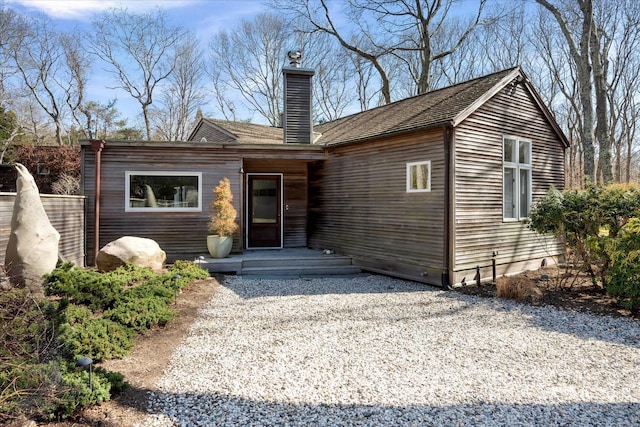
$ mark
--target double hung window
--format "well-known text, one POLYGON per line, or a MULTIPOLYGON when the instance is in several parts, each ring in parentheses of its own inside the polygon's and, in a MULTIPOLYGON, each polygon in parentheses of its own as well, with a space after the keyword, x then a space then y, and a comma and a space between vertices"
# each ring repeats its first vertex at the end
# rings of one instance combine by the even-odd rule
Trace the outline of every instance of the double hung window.
POLYGON ((531 141, 506 135, 503 139, 503 218, 506 220, 518 220, 527 218, 531 204, 531 174, 532 170, 531 161, 531 141))

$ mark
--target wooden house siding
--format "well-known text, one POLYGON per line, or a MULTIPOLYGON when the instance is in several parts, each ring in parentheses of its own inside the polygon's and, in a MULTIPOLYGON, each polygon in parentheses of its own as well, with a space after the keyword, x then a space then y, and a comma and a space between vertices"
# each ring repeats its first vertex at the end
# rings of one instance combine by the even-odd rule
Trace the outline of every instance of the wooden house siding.
MULTIPOLYGON (((41 194, 40 199, 51 223, 60 235, 59 248, 59 257, 65 261, 70 261, 79 266, 84 267, 85 250, 84 239, 85 216, 84 212, 86 198, 81 196, 65 196, 45 194, 41 194)), ((11 231, 11 221, 16 193, 1 193, 0 198, 0 260, 4 264, 6 249, 11 231)))
MULTIPOLYGON (((112 145, 107 142, 102 152, 101 178, 100 225, 99 247, 126 235, 149 238, 155 240, 167 254, 167 261, 171 262, 177 259, 191 259, 207 253, 206 239, 208 218, 210 214, 209 205, 213 198, 212 190, 224 176, 229 178, 234 196, 234 205, 240 213, 241 190, 239 170, 241 163, 237 153, 233 151, 219 150, 208 148, 196 148, 192 145, 181 149, 173 147, 167 148, 159 146, 112 145), (127 171, 180 172, 202 172, 202 212, 125 212, 125 175, 127 171)), ((87 246, 88 264, 92 264, 94 259, 95 230, 94 213, 95 157, 90 147, 84 146, 85 166, 83 188, 84 194, 90 194, 87 207, 87 246)), ((235 237, 233 251, 241 251, 240 237, 235 237)))
POLYGON ((562 143, 532 99, 531 94, 519 85, 514 89, 510 84, 455 128, 454 147, 455 204, 454 209, 454 276, 451 280, 458 281, 463 277, 473 278, 476 267, 480 266, 483 271, 482 277, 488 277, 494 251, 499 274, 507 273, 526 262, 538 263, 545 257, 562 253, 561 245, 554 239, 543 239, 528 229, 526 223, 518 221, 503 221, 503 173, 502 152, 503 136, 507 135, 530 139, 532 143, 532 196, 533 202, 545 194, 552 185, 559 189, 564 187, 564 152, 562 143))
POLYGON ((288 248, 303 247, 307 247, 307 162, 298 160, 256 159, 245 159, 243 166, 245 173, 283 173, 283 204, 289 208, 282 210, 283 216, 284 238, 283 247, 288 248))
MULTIPOLYGON (((291 145, 270 146, 234 144, 226 145, 192 142, 161 143, 139 142, 106 142, 102 155, 101 176, 100 231, 99 248, 125 234, 154 239, 167 254, 168 263, 178 259, 190 259, 207 254, 206 240, 210 203, 213 198, 212 190, 224 176, 230 179, 241 232, 234 239, 233 252, 241 252, 244 247, 244 207, 243 203, 244 183, 241 167, 245 173, 256 172, 283 173, 284 203, 289 205, 289 210, 284 212, 284 247, 302 247, 306 245, 307 173, 307 162, 325 158, 322 147, 291 145), (127 171, 180 172, 202 172, 202 212, 125 212, 125 175, 127 171)), ((83 169, 82 191, 87 197, 87 265, 92 264, 94 259, 95 235, 94 195, 95 187, 95 154, 90 146, 85 143, 82 147, 83 169)))
POLYGON ((354 257, 354 261, 367 270, 392 272, 399 276, 440 285, 444 256, 443 250, 444 234, 444 148, 442 128, 427 132, 415 133, 389 139, 339 146, 329 148, 327 161, 314 163, 310 169, 310 224, 309 241, 312 248, 331 249, 354 257), (406 163, 431 160, 431 191, 422 193, 406 193, 406 163))

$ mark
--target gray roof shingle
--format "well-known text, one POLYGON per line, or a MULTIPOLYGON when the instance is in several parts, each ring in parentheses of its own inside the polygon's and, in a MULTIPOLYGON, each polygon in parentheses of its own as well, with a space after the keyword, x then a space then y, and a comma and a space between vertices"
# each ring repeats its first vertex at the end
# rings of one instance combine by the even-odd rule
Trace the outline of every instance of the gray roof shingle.
POLYGON ((520 71, 517 67, 409 98, 362 112, 316 126, 314 129, 322 134, 319 143, 328 145, 355 141, 431 127, 452 121, 497 87, 503 80, 520 71))

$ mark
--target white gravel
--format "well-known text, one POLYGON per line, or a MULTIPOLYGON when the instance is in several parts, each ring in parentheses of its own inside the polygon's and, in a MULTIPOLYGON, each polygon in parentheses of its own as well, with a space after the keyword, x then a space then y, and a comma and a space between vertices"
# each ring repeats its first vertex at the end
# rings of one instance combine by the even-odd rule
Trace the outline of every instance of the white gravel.
POLYGON ((160 391, 151 393, 149 415, 142 426, 228 426, 245 425, 328 426, 377 425, 456 426, 640 426, 640 322, 523 305, 504 300, 483 299, 380 276, 363 275, 355 277, 300 279, 255 279, 227 276, 220 290, 203 309, 157 385, 160 391))

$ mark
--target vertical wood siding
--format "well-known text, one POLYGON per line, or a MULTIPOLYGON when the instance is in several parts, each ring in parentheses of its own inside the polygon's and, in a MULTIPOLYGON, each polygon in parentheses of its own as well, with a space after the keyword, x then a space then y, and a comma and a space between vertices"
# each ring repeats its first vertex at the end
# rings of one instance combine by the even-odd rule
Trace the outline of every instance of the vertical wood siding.
POLYGON ((443 266, 444 212, 444 154, 442 130, 437 128, 429 133, 413 134, 386 140, 354 144, 330 148, 327 161, 314 163, 311 167, 310 178, 310 223, 309 240, 312 247, 330 249, 353 256, 355 261, 364 267, 374 270, 385 271, 417 280, 439 284, 443 266), (406 163, 431 160, 431 193, 406 193, 406 163))
POLYGON ((243 166, 245 173, 283 173, 283 204, 288 206, 288 210, 282 207, 284 234, 283 248, 307 247, 307 162, 298 160, 266 159, 245 159, 243 166))
POLYGON ((498 253, 496 260, 502 272, 509 272, 509 264, 521 263, 562 253, 561 245, 554 239, 544 239, 529 230, 524 222, 503 222, 503 190, 502 142, 503 134, 530 139, 532 143, 532 198, 534 202, 546 193, 552 185, 559 189, 564 188, 564 152, 561 142, 532 100, 530 94, 521 85, 514 89, 509 85, 455 128, 455 161, 454 270, 468 272, 458 274, 458 279, 469 274, 478 266, 490 266, 494 250, 498 253))
MULTIPOLYGON (((62 260, 70 261, 81 267, 84 267, 85 248, 84 244, 85 198, 80 196, 65 196, 41 194, 40 197, 48 217, 53 226, 60 233, 59 255, 62 260)), ((4 264, 6 250, 11 230, 11 221, 16 193, 2 193, 0 197, 0 263, 4 264)))
MULTIPOLYGON (((212 190, 224 176, 229 178, 234 196, 233 205, 241 213, 241 194, 240 160, 236 152, 219 149, 187 147, 183 149, 174 147, 166 148, 158 146, 112 145, 107 142, 102 153, 102 162, 99 248, 125 235, 154 239, 167 254, 167 261, 171 262, 177 259, 192 259, 198 256, 207 254, 206 238, 210 204, 213 198, 212 190), (202 172, 202 212, 125 212, 125 175, 126 171, 149 171, 202 172)), ((90 147, 83 146, 85 160, 83 190, 87 197, 87 262, 92 265, 94 258, 94 214, 95 156, 90 147)), ((241 250, 241 239, 237 236, 234 240, 234 251, 241 250)))

